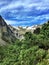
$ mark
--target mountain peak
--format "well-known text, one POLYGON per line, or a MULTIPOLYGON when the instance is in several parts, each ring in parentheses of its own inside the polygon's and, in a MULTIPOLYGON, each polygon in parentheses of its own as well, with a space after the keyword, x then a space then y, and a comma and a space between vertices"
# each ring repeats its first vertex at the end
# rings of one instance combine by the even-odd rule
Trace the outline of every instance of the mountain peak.
POLYGON ((1 15, 0 16, 0 20, 3 19, 1 15))
MULTIPOLYGON (((0 41, 1 39, 7 42, 14 42, 16 38, 15 37, 13 32, 9 27, 2 17, 1 15, 0 18, 0 41)), ((1 44, 1 40, 0 42, 1 44)))

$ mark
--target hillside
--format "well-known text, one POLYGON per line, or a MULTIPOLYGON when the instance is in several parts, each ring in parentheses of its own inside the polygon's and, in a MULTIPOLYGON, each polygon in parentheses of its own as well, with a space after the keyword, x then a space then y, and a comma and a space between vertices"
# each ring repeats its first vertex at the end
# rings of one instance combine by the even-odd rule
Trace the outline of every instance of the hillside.
POLYGON ((35 29, 36 31, 36 28, 41 28, 43 26, 41 25, 35 25, 31 26, 21 27, 22 26, 15 27, 16 31, 17 29, 19 33, 20 34, 24 35, 26 32, 30 32, 33 33, 35 29))
POLYGON ((14 27, 10 25, 8 25, 11 30, 13 31, 14 35, 16 38, 21 40, 24 39, 24 36, 26 32, 31 32, 33 34, 37 27, 38 30, 38 28, 42 28, 42 25, 37 25, 24 27, 20 26, 15 27, 17 26, 14 27))
POLYGON ((36 29, 33 34, 30 32, 26 32, 24 36, 25 36, 25 39, 21 40, 21 41, 17 39, 15 43, 6 45, 7 46, 0 46, 0 65, 49 65, 49 20, 48 22, 43 24, 42 27, 43 28, 36 28, 36 29))
POLYGON ((15 38, 14 34, 8 26, 2 17, 0 15, 0 44, 5 44, 7 42, 12 43, 10 42, 14 42, 16 38, 15 38), (4 40, 4 41, 3 42, 3 40, 4 40))

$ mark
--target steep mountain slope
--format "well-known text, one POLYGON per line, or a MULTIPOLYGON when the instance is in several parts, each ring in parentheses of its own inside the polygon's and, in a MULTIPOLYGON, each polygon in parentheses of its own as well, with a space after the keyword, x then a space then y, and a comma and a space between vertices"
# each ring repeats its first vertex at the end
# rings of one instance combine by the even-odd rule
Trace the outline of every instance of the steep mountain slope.
POLYGON ((23 34, 22 35, 23 31, 21 33, 21 29, 13 27, 14 26, 8 25, 9 27, 13 32, 15 37, 20 40, 24 39, 24 35, 23 34))
POLYGON ((1 36, 2 38, 1 30, 0 28, 0 45, 5 45, 7 43, 3 40, 2 40, 1 36))
POLYGON ((14 42, 16 38, 15 38, 14 34, 8 26, 2 17, 0 15, 0 44, 5 44, 5 40, 7 42, 14 42), (3 42, 3 40, 4 40, 4 41, 3 42))

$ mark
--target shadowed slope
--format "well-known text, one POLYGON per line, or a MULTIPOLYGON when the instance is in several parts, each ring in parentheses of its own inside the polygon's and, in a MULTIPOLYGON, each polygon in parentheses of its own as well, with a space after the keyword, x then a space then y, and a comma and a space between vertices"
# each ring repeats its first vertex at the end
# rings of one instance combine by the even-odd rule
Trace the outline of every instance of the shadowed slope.
POLYGON ((4 41, 9 42, 9 43, 14 42, 16 38, 15 38, 14 34, 8 26, 2 17, 0 16, 0 44, 4 44, 4 41), (4 39, 2 40, 2 39, 4 39), (5 40, 3 41, 3 40, 5 40))

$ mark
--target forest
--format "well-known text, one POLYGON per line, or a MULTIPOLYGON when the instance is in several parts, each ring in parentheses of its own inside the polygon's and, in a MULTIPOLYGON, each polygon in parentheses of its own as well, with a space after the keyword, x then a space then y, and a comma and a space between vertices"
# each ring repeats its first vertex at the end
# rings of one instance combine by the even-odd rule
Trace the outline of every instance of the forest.
POLYGON ((48 22, 43 24, 42 26, 43 27, 39 29, 39 28, 35 30, 33 34, 30 32, 26 32, 24 36, 25 36, 25 39, 20 41, 21 40, 15 39, 17 40, 13 43, 9 43, 8 45, 4 46, 0 46, 0 65, 49 65, 49 20, 48 22))

